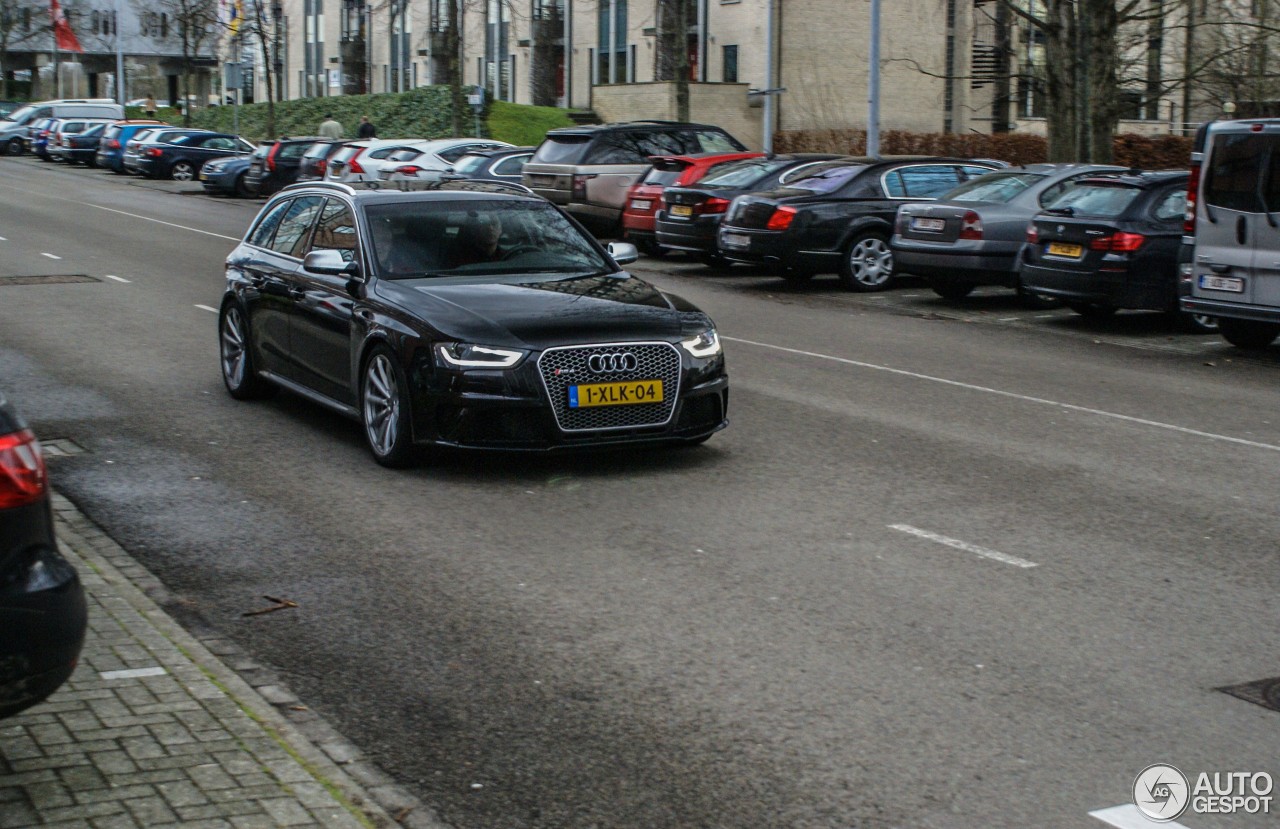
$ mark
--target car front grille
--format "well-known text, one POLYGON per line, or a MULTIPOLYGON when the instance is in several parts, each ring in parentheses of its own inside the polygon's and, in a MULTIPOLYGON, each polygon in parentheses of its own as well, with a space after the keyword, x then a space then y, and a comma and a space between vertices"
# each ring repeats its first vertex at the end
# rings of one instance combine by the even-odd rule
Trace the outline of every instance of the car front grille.
POLYGON ((562 431, 608 430, 666 425, 671 419, 678 398, 681 375, 681 357, 674 345, 660 343, 618 343, 554 348, 544 351, 538 361, 538 369, 551 402, 557 423, 562 431), (663 384, 663 401, 654 403, 573 408, 569 405, 569 387, 594 383, 635 381, 660 379, 663 384), (593 373, 587 365, 592 355, 618 355, 634 355, 637 368, 632 371, 609 373, 593 373))

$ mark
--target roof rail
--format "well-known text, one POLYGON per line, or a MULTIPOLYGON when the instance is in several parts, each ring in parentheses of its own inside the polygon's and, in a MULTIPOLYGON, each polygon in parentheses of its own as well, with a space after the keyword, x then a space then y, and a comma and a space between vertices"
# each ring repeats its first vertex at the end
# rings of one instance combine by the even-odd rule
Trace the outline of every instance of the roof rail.
POLYGON ((296 182, 280 189, 284 191, 314 187, 330 188, 348 195, 354 195, 357 193, 356 189, 345 183, 326 181, 310 181, 306 182, 296 182))

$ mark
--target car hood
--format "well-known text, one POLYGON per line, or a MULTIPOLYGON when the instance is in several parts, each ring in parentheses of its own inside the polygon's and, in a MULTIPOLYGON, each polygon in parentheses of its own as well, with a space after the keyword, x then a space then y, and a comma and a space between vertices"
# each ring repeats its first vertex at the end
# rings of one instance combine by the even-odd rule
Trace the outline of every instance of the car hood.
POLYGON ((379 281, 377 291, 388 300, 429 322, 443 337, 491 345, 536 348, 556 345, 642 339, 669 339, 695 335, 708 320, 695 306, 624 272, 575 277, 548 276, 485 278, 443 278, 379 281))

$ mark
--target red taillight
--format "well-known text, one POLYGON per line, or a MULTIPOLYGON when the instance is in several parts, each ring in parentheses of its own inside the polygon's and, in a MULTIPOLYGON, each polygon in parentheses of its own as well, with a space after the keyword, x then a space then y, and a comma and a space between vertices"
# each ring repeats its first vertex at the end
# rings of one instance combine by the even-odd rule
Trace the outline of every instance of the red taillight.
POLYGON ((326 159, 319 159, 315 164, 315 169, 318 174, 322 176, 325 174, 328 165, 326 159))
POLYGON ((766 230, 782 231, 788 229, 794 219, 797 212, 796 208, 788 206, 778 206, 766 224, 766 230))
POLYGON ((968 210, 962 218, 962 224, 959 236, 960 239, 972 240, 979 240, 983 239, 983 226, 981 218, 975 211, 968 210))
POLYGON ((1038 231, 1036 226, 1033 222, 1028 225, 1026 232, 1026 242, 1033 244, 1038 243, 1038 231))
POLYGON ((364 174, 365 172, 364 168, 358 162, 358 157, 363 153, 364 149, 360 148, 352 158, 347 162, 348 172, 359 174, 364 174))
POLYGON ((408 165, 396 168, 391 172, 401 174, 403 175, 416 177, 418 173, 423 171, 425 169, 415 165, 408 165))
POLYGON ((710 197, 701 204, 695 207, 695 212, 703 214, 721 214, 726 213, 730 204, 730 200, 717 197, 710 197))
POLYGON ((267 170, 273 172, 276 170, 276 164, 275 157, 280 148, 281 145, 278 143, 272 146, 265 159, 265 165, 267 170))
POLYGON ((108 149, 116 149, 120 148, 120 143, 117 139, 113 139, 108 142, 108 149))
POLYGON ((1124 232, 1117 232, 1108 236, 1095 238, 1090 241, 1090 249, 1112 252, 1135 252, 1145 243, 1145 237, 1139 234, 1124 232))
POLYGON ((1189 236, 1194 235, 1196 224, 1196 213, 1199 181, 1201 170, 1201 164, 1193 163, 1190 168, 1190 173, 1187 191, 1187 201, 1184 215, 1183 234, 1189 236))
POLYGON ((40 446, 33 433, 28 430, 0 436, 0 509, 14 508, 33 503, 44 497, 46 489, 46 470, 40 446))
POLYGON ((145 153, 146 155, 153 158, 160 158, 163 154, 163 149, 156 147, 146 148, 145 153))

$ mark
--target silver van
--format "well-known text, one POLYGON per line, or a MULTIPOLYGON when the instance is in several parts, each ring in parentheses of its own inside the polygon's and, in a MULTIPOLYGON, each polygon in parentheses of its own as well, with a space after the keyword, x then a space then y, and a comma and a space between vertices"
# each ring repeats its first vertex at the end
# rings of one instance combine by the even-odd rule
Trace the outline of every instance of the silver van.
POLYGON ((18 155, 25 151, 24 141, 28 138, 28 128, 40 120, 47 118, 63 118, 120 120, 124 118, 124 108, 110 99, 61 99, 28 104, 12 112, 7 118, 0 120, 0 149, 4 154, 18 155))
POLYGON ((1194 146, 1180 269, 1181 307, 1188 313, 1216 316, 1222 336, 1236 347, 1254 349, 1267 347, 1280 333, 1280 119, 1214 121, 1200 128, 1194 146))
POLYGON ((651 167, 650 156, 683 155, 713 152, 742 152, 746 147, 718 126, 665 121, 638 121, 601 125, 551 129, 522 170, 522 184, 553 203, 560 205, 598 235, 611 235, 618 231, 629 190, 651 167))

